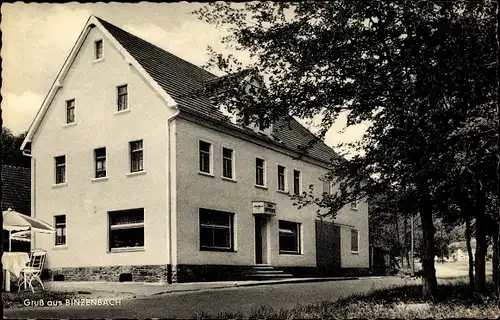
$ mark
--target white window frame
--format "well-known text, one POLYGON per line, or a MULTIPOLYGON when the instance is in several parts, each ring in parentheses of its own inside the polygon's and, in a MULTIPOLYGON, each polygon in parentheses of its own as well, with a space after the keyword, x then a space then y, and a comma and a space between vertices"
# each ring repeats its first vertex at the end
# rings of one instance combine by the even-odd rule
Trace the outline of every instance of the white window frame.
POLYGON ((351 204, 349 205, 351 210, 353 210, 358 211, 359 209, 359 200, 355 200, 349 203, 351 204))
POLYGON ((302 172, 300 170, 294 169, 293 172, 293 192, 295 195, 301 195, 302 193, 303 188, 302 187, 303 182, 301 181, 303 180, 302 176, 302 172), (295 172, 298 172, 299 174, 299 179, 298 188, 299 190, 298 194, 295 191, 295 172))
POLYGON ((145 170, 145 160, 144 145, 144 141, 143 139, 139 139, 137 140, 129 141, 129 171, 131 174, 139 172, 144 172, 145 170), (132 163, 132 158, 133 152, 139 152, 139 150, 142 154, 142 168, 139 170, 132 171, 133 168, 132 163), (142 147, 141 148, 136 150, 132 150, 132 144, 137 142, 141 142, 142 143, 142 147))
POLYGON ((255 173, 254 179, 255 186, 261 188, 267 188, 267 162, 265 158, 258 156, 256 156, 255 159, 254 166, 255 164, 255 169, 254 173, 255 173), (257 166, 257 159, 259 159, 263 161, 263 184, 261 185, 257 184, 257 178, 256 174, 257 166))
POLYGON ((100 148, 95 148, 93 153, 94 171, 94 179, 102 179, 108 177, 108 159, 107 148, 105 147, 98 147, 100 148), (96 152, 102 149, 104 149, 104 167, 105 175, 101 177, 98 177, 97 174, 97 164, 98 160, 96 152))
POLYGON ((123 113, 128 111, 129 109, 129 88, 128 84, 124 84, 116 86, 116 107, 117 113, 123 113), (120 108, 120 91, 119 93, 120 88, 123 88, 123 86, 126 90, 126 95, 125 103, 126 107, 121 109, 120 108))
POLYGON ((62 214, 58 215, 54 215, 54 224, 56 231, 54 241, 54 247, 63 247, 67 246, 68 241, 67 236, 67 217, 65 214, 62 214), (64 218, 64 243, 57 243, 57 230, 58 228, 57 217, 61 217, 62 215, 64 218))
POLYGON ((145 249, 146 245, 146 228, 145 224, 146 218, 146 210, 143 208, 137 208, 135 209, 128 209, 109 211, 107 212, 108 224, 108 252, 133 251, 141 251, 145 249), (143 228, 144 237, 143 246, 121 247, 111 247, 111 230, 122 230, 127 229, 142 228, 143 228), (111 215, 115 213, 122 212, 137 210, 142 210, 143 214, 143 223, 135 223, 112 225, 111 222, 111 215))
POLYGON ((67 184, 67 159, 66 155, 61 155, 59 156, 54 157, 54 170, 55 168, 54 177, 55 185, 67 184), (64 168, 63 175, 64 179, 63 180, 58 182, 57 177, 57 171, 58 167, 62 167, 64 168), (61 158, 59 157, 64 157, 64 163, 58 165, 57 162, 57 158, 61 158))
POLYGON ((232 252, 236 252, 236 225, 235 221, 237 216, 232 212, 211 209, 205 208, 198 208, 198 221, 199 233, 198 231, 199 239, 200 251, 213 251, 232 252), (201 238, 201 231, 202 227, 214 228, 225 229, 229 229, 229 241, 230 243, 229 247, 222 247, 214 246, 202 245, 201 238), (226 226, 214 224, 202 224, 201 221, 202 210, 217 212, 219 212, 227 215, 229 219, 229 226, 226 226))
POLYGON ((287 192, 288 188, 287 170, 286 166, 278 164, 277 167, 277 191, 282 192, 287 192), (280 177, 280 173, 279 171, 280 167, 283 168, 283 189, 279 189, 280 185, 279 181, 280 177))
POLYGON ((94 41, 94 60, 97 61, 102 60, 104 57, 104 44, 103 39, 98 39, 94 41), (101 46, 101 50, 100 57, 98 57, 97 52, 97 48, 99 42, 101 46))
POLYGON ((296 222, 295 221, 283 220, 279 219, 281 220, 278 220, 278 249, 280 255, 286 254, 295 255, 300 255, 303 253, 302 238, 303 238, 302 233, 302 223, 296 222), (291 251, 281 250, 280 245, 280 238, 282 231, 280 230, 287 230, 288 232, 288 229, 280 229, 279 227, 279 223, 282 221, 288 223, 292 223, 296 225, 297 239, 296 238, 297 246, 297 251, 291 251))
POLYGON ((213 176, 214 174, 214 167, 213 162, 214 164, 213 153, 214 155, 213 149, 214 145, 213 142, 206 140, 199 139, 197 145, 198 155, 197 160, 198 158, 198 172, 199 174, 213 176), (206 155, 206 151, 202 151, 201 149, 200 142, 206 143, 210 145, 209 148, 209 172, 202 171, 201 168, 201 152, 205 153, 206 155))
POLYGON ((233 148, 226 146, 222 145, 224 146, 221 146, 221 160, 222 158, 221 165, 221 178, 228 180, 236 181, 236 176, 235 155, 235 151, 233 148), (224 158, 224 149, 231 150, 231 172, 232 176, 231 178, 227 177, 224 176, 224 160, 228 158, 224 158))
POLYGON ((73 98, 73 99, 66 100, 66 125, 68 125, 76 123, 76 99, 73 98), (71 122, 69 120, 69 110, 72 109, 73 111, 73 118, 71 122))
POLYGON ((359 230, 355 228, 351 227, 353 228, 350 228, 350 241, 351 253, 354 254, 358 254, 359 252, 359 245, 360 239, 359 230), (352 232, 355 231, 356 231, 357 237, 357 249, 356 251, 352 250, 352 232))

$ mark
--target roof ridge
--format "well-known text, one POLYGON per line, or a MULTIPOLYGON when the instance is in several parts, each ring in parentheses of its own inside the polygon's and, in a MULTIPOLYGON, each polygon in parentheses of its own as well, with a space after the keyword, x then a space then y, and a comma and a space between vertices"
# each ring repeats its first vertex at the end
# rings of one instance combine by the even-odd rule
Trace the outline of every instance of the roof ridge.
POLYGON ((99 22, 108 24, 113 27, 121 31, 126 33, 131 36, 147 43, 153 46, 178 59, 183 61, 188 64, 189 64, 190 67, 194 67, 206 73, 211 76, 218 78, 216 75, 191 62, 184 59, 174 54, 163 48, 159 47, 159 46, 144 39, 127 31, 124 29, 119 27, 114 24, 107 21, 99 17, 94 15, 94 16, 99 22))

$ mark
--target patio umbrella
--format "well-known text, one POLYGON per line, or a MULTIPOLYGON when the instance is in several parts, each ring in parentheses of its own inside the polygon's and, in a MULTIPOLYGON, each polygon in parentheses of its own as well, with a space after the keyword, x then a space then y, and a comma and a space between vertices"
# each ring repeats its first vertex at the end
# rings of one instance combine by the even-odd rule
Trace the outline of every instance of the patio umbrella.
POLYGON ((9 231, 9 252, 11 248, 11 241, 10 233, 13 231, 23 231, 30 230, 35 232, 48 233, 55 233, 55 228, 49 224, 45 222, 17 212, 9 208, 8 210, 2 212, 3 218, 3 230, 9 231))

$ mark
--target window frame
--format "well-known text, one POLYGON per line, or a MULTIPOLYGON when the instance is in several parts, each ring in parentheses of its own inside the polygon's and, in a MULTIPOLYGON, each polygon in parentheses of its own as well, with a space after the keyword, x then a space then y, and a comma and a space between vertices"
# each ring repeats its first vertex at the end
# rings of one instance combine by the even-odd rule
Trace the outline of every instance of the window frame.
POLYGON ((68 99, 70 100, 66 100, 66 124, 72 124, 76 123, 76 117, 75 113, 76 107, 76 100, 74 99, 68 99), (70 116, 71 114, 72 118, 70 120, 70 116), (72 112, 72 113, 70 112, 71 110, 72 112))
MULTIPOLYGON (((231 212, 224 211, 205 208, 198 208, 198 226, 199 230, 198 234, 199 238, 199 243, 200 251, 211 251, 232 252, 236 252, 235 229, 235 213, 231 212), (212 230, 219 229, 227 229, 229 232, 229 247, 219 247, 219 246, 203 244, 202 241, 202 228, 212 228, 212 230), (222 225, 212 224, 202 224, 202 213, 212 213, 222 214, 226 214, 229 221, 229 226, 222 225)), ((213 238, 213 244, 215 241, 213 238)))
POLYGON ((287 184, 288 186, 287 179, 287 169, 285 166, 277 164, 277 190, 281 192, 287 192, 287 184), (283 184, 281 189, 280 187, 280 178, 281 176, 283 180, 282 182, 283 184), (283 173, 281 175, 280 173, 280 169, 283 169, 283 173))
POLYGON ((355 228, 350 228, 351 230, 351 237, 350 241, 351 253, 354 254, 358 254, 359 252, 359 240, 360 242, 359 230, 355 228), (353 232, 356 232, 356 242, 357 250, 353 250, 353 232))
POLYGON ((279 254, 281 255, 286 254, 297 255, 301 255, 303 250, 302 249, 302 244, 301 246, 302 238, 302 224, 298 222, 286 220, 278 220, 278 244, 279 254), (284 230, 292 230, 290 229, 286 229, 281 227, 280 225, 281 223, 292 224, 296 225, 295 226, 295 237, 296 245, 297 249, 295 251, 283 250, 281 247, 281 236, 285 233, 281 231, 284 230))
POLYGON ((67 183, 67 162, 66 155, 62 155, 54 157, 55 179, 55 184, 58 185, 67 183), (58 178, 59 174, 58 173, 58 169, 61 168, 62 166, 62 181, 59 181, 58 178), (58 164, 58 159, 62 159, 61 158, 65 161, 61 164, 58 164))
POLYGON ((255 159, 255 186, 257 187, 266 188, 267 186, 267 164, 265 159, 261 157, 256 156, 255 159), (258 177, 258 170, 261 169, 262 169, 262 184, 259 184, 258 177), (259 167, 257 163, 258 159, 262 161, 262 167, 259 167))
POLYGON ((293 172, 293 189, 294 195, 300 195, 302 192, 302 175, 301 171, 294 169, 293 172), (296 177, 296 173, 298 173, 298 178, 297 180, 296 177), (297 181, 298 180, 298 183, 297 181))
POLYGON ((358 211, 359 209, 359 200, 355 199, 354 201, 350 202, 350 206, 349 204, 351 210, 358 211))
POLYGON ((107 154, 106 147, 100 147, 102 148, 98 148, 94 149, 94 177, 95 179, 106 178, 108 173, 107 170, 107 154), (100 170, 98 168, 98 163, 100 162, 104 163, 102 167, 105 168, 100 170), (100 158, 97 153, 97 152, 103 150, 104 150, 104 156, 101 155, 100 158), (98 171, 104 171, 104 175, 100 176, 98 171))
POLYGON ((233 148, 222 146, 221 149, 221 159, 222 157, 221 166, 221 173, 222 173, 221 177, 225 179, 233 180, 234 181, 236 180, 235 165, 235 152, 233 148), (225 160, 230 161, 231 165, 231 177, 226 176, 225 173, 225 160), (228 158, 224 156, 224 150, 230 150, 231 152, 231 158, 228 158))
POLYGON ((129 155, 130 173, 142 172, 145 171, 144 164, 144 139, 141 139, 137 140, 129 141, 129 155), (132 170, 134 169, 134 153, 138 153, 140 152, 141 157, 139 162, 140 166, 139 164, 140 169, 136 170, 132 170), (141 142, 141 148, 135 149, 133 149, 133 144, 140 142, 141 142))
POLYGON ((99 39, 94 41, 94 60, 99 60, 103 59, 104 56, 103 55, 104 52, 103 47, 103 40, 101 39, 99 39), (97 50, 100 48, 100 51, 97 50))
POLYGON ((213 143, 209 141, 200 139, 199 141, 198 139, 198 172, 205 175, 209 175, 213 176, 213 147, 213 143), (202 152, 205 156, 207 153, 207 151, 201 149, 201 143, 205 143, 209 145, 208 158, 208 172, 203 170, 202 169, 202 152))
POLYGON ((54 236, 54 246, 56 247, 60 247, 67 246, 67 216, 65 215, 55 215, 54 218, 54 224, 56 231, 55 235, 54 236), (57 234, 58 229, 58 225, 63 225, 62 230, 63 235, 59 236, 57 234), (58 217, 64 217, 64 222, 59 222, 58 224, 57 220, 58 217), (63 237, 64 242, 60 243, 58 241, 58 237, 63 237))
POLYGON ((116 89, 117 112, 124 112, 129 109, 129 105, 128 84, 124 84, 117 86, 116 89), (122 89, 124 88, 126 92, 124 93, 120 93, 120 89, 122 89), (125 100, 120 99, 125 96, 125 100), (123 105, 123 100, 124 102, 124 104, 123 105))
POLYGON ((145 250, 146 244, 146 239, 145 212, 144 208, 137 208, 133 209, 128 209, 109 211, 107 212, 108 220, 108 224, 107 228, 108 234, 108 252, 133 251, 140 251, 145 250), (141 246, 114 247, 112 247, 112 231, 117 230, 138 229, 142 227, 143 233, 143 245, 141 246), (135 212, 133 211, 142 212, 142 222, 130 223, 116 224, 112 224, 112 214, 123 214, 129 212, 135 212))

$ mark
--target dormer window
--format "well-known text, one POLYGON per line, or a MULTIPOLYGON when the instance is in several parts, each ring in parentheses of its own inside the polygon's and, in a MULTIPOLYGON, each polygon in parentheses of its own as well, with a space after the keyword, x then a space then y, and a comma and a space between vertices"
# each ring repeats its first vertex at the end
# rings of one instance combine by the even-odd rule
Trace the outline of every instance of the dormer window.
POLYGON ((98 40, 96 41, 95 42, 95 60, 98 60, 103 58, 103 42, 102 40, 98 40))

